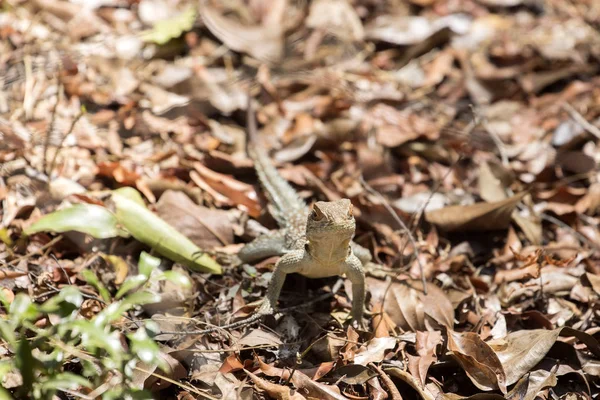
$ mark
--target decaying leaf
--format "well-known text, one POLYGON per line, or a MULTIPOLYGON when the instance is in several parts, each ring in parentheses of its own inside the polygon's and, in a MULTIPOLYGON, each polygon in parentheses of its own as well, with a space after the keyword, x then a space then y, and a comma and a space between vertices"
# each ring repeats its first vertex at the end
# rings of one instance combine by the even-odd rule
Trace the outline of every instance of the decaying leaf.
POLYGON ((465 332, 461 333, 448 330, 448 348, 454 355, 473 383, 479 388, 486 391, 499 389, 506 395, 507 377, 499 358, 490 346, 481 339, 478 334, 471 332, 465 332))
POLYGON ((511 385, 516 382, 543 358, 553 345, 560 334, 561 329, 549 330, 541 330, 522 330, 509 333, 505 338, 492 341, 488 343, 495 352, 502 365, 506 375, 506 384, 511 385))
POLYGON ((437 226, 441 229, 449 232, 461 230, 462 231, 487 231, 492 230, 505 229, 509 226, 512 214, 516 206, 527 193, 522 193, 501 201, 490 203, 478 203, 464 206, 460 205, 456 206, 451 206, 425 213, 425 217, 427 221, 437 226))
POLYGON ((451 303, 443 291, 433 284, 427 283, 427 296, 423 293, 421 281, 412 281, 394 282, 389 283, 374 279, 368 278, 368 286, 374 298, 383 302, 383 308, 393 322, 404 330, 416 331, 421 330, 434 330, 442 326, 452 327, 454 323, 454 310, 451 303))
POLYGON ((271 63, 279 61, 283 54, 283 34, 280 24, 265 25, 259 26, 244 26, 229 19, 223 16, 213 7, 202 1, 200 4, 200 14, 202 19, 213 34, 221 40, 229 47, 235 51, 246 52, 259 60, 271 63))

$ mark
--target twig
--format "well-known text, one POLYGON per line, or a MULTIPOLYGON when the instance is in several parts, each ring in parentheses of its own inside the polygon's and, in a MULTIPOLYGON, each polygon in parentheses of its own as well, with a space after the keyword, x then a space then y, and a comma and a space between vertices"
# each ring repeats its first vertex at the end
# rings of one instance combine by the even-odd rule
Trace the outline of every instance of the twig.
POLYGON ((415 258, 419 267, 422 282, 423 286, 423 291, 426 296, 427 294, 426 278, 424 274, 424 269, 420 259, 420 253, 416 242, 411 231, 403 221, 399 218, 397 214, 389 204, 389 202, 378 192, 374 189, 365 181, 363 176, 361 175, 359 179, 361 183, 365 188, 369 192, 378 198, 382 203, 384 207, 392 217, 400 226, 404 230, 408 236, 409 240, 413 246, 414 250, 415 258))
MULTIPOLYGON (((484 116, 482 119, 482 123, 488 133, 492 139, 498 150, 502 161, 503 166, 508 167, 509 165, 509 158, 507 154, 505 149, 504 144, 500 138, 494 130, 489 125, 486 118, 484 116)), ((480 116, 476 109, 471 105, 471 109, 475 117, 480 116)))
POLYGON ((31 257, 37 253, 42 252, 51 247, 62 239, 63 237, 61 234, 43 246, 35 251, 31 253, 27 254, 15 259, 11 260, 8 264, 13 266, 19 263, 20 261, 25 260, 31 257))
POLYGON ((566 101, 562 106, 570 115, 573 119, 583 127, 586 131, 594 136, 598 139, 600 139, 600 129, 589 122, 574 108, 566 101))
POLYGON ((47 165, 48 150, 50 145, 52 130, 55 123, 57 113, 57 109, 59 102, 60 104, 62 90, 61 89, 61 85, 59 81, 57 88, 57 97, 52 111, 51 118, 50 122, 46 130, 45 142, 44 142, 42 166, 42 172, 49 176, 46 169, 47 165))
POLYGON ((596 248, 594 249, 600 250, 600 246, 599 246, 577 231, 570 226, 556 218, 545 213, 540 213, 540 218, 546 221, 554 224, 568 230, 572 233, 578 238, 580 242, 588 244, 592 248, 596 248))
POLYGON ((368 366, 375 369, 378 372, 381 379, 387 387, 391 396, 392 400, 401 400, 403 399, 398 389, 392 380, 381 368, 377 366, 373 363, 369 363, 368 366))
MULTIPOLYGON (((244 327, 249 325, 261 319, 264 316, 259 314, 254 314, 254 315, 238 322, 222 326, 216 326, 204 330, 194 331, 162 331, 157 334, 187 335, 198 335, 210 333, 221 330, 244 327)), ((311 305, 327 299, 334 296, 341 287, 343 283, 343 279, 340 278, 333 287, 331 291, 308 301, 298 305, 278 310, 277 313, 282 314, 288 313, 303 308, 305 308, 311 305)))
POLYGON ((84 114, 84 112, 80 112, 77 117, 73 120, 70 126, 68 131, 63 135, 59 144, 58 145, 48 171, 45 171, 47 176, 50 178, 58 157, 58 155, 66 139, 72 132, 76 124, 84 114))

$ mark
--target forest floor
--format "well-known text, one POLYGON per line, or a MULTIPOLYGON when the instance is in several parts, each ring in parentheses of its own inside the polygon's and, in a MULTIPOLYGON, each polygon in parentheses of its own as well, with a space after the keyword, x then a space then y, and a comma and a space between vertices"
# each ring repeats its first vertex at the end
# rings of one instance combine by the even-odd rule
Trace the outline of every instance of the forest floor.
POLYGON ((600 4, 595 0, 227 0, 5 0, 0 6, 0 211, 0 398, 348 399, 587 399, 600 397, 600 4), (282 312, 245 327, 202 334, 189 333, 249 317, 263 298, 277 257, 253 265, 233 266, 227 261, 258 234, 277 227, 246 151, 246 111, 249 94, 255 100, 260 140, 280 172, 309 204, 319 200, 351 199, 357 224, 355 241, 369 249, 378 265, 367 276, 368 330, 353 329, 347 321, 352 295, 349 280, 316 279, 288 276, 279 303, 282 312))

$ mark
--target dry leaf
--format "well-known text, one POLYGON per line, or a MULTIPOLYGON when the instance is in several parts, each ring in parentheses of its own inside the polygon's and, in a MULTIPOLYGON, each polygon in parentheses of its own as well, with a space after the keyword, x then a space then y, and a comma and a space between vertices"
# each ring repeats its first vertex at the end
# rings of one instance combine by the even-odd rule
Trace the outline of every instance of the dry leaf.
POLYGON ((246 372, 259 389, 268 393, 269 397, 278 400, 306 400, 306 398, 296 391, 289 387, 276 384, 270 382, 264 379, 260 378, 249 371, 246 370, 246 372))
POLYGON ((202 0, 200 3, 200 15, 209 30, 226 45, 233 50, 247 53, 259 60, 264 62, 271 63, 279 61, 283 55, 283 34, 281 23, 275 24, 259 26, 245 26, 237 22, 223 16, 215 9, 202 0))
POLYGON ((234 242, 233 219, 233 215, 228 211, 203 207, 196 205, 185 193, 170 190, 166 190, 156 205, 156 212, 161 218, 174 227, 180 232, 201 248, 206 249, 232 244, 234 242))
POLYGON ((511 385, 516 382, 524 375, 530 371, 546 354, 554 344, 560 334, 561 328, 553 330, 546 330, 542 329, 532 330, 522 330, 509 333, 504 339, 498 339, 488 342, 502 364, 506 375, 506 384, 511 385))
POLYGON ((461 333, 448 330, 448 348, 454 355, 473 383, 481 390, 492 390, 499 389, 506 395, 507 377, 499 358, 490 346, 481 339, 478 334, 471 332, 465 332, 461 333))
POLYGON ((464 205, 451 206, 425 213, 425 217, 427 221, 437 226, 441 229, 448 232, 455 231, 483 231, 505 229, 509 226, 512 214, 516 206, 527 193, 524 192, 502 201, 490 203, 478 203, 470 205, 464 205))
POLYGON ((385 311, 393 322, 404 330, 414 331, 435 330, 443 326, 452 327, 454 323, 454 309, 450 301, 442 290, 431 283, 427 284, 428 295, 423 294, 422 282, 412 280, 400 282, 387 283, 373 278, 367 278, 367 286, 371 292, 374 301, 383 301, 385 311))

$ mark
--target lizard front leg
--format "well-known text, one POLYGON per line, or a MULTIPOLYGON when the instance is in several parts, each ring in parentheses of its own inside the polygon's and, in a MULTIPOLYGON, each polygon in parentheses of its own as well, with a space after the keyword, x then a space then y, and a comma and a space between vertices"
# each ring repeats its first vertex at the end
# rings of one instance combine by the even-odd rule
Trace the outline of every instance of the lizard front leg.
POLYGON ((266 315, 273 314, 278 299, 287 274, 301 272, 306 269, 310 261, 308 259, 306 252, 303 250, 294 250, 281 257, 276 264, 268 287, 267 294, 263 303, 257 312, 260 315, 266 315))
POLYGON ((363 318, 365 297, 365 273, 361 262, 352 252, 346 259, 343 266, 343 270, 352 284, 352 290, 353 294, 351 315, 354 323, 362 327, 364 324, 363 318))
POLYGON ((237 256, 242 262, 249 263, 262 260, 269 257, 284 254, 286 250, 285 232, 281 230, 275 231, 260 236, 244 246, 239 252, 237 256))

